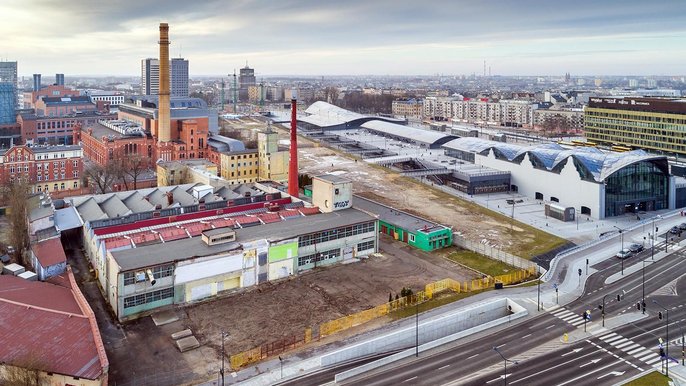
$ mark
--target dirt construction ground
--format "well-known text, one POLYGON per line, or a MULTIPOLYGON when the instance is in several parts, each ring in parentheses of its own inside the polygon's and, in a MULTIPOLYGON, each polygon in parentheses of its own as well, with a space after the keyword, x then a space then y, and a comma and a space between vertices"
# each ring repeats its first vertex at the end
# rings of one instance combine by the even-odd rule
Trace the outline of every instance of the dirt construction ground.
MULTIPOLYGON (((474 278, 475 274, 444 258, 442 252, 425 253, 383 235, 380 255, 354 263, 317 269, 284 281, 269 283, 248 291, 210 300, 200 304, 174 309, 179 321, 156 327, 148 316, 122 326, 124 339, 107 337, 108 355, 111 359, 110 377, 118 385, 149 384, 164 385, 167 378, 190 382, 206 380, 216 376, 221 358, 221 331, 229 331, 230 337, 225 340, 226 356, 294 335, 302 336, 306 327, 312 327, 315 340, 319 324, 388 302, 389 293, 396 294, 405 286, 420 291, 428 283, 447 278, 463 281, 474 278), (190 328, 202 346, 182 354, 173 346, 169 334, 190 328)), ((385 317, 355 328, 352 332, 357 333, 386 323, 385 317)), ((326 338, 322 343, 338 340, 345 336, 346 332, 326 338)), ((318 342, 314 342, 304 348, 314 347, 318 342)))
POLYGON ((304 146, 299 147, 299 170, 312 176, 328 173, 338 175, 352 180, 354 193, 396 208, 437 222, 447 226, 452 226, 455 231, 472 241, 486 243, 525 258, 548 251, 563 244, 563 240, 534 228, 512 220, 508 217, 481 207, 473 203, 432 188, 408 177, 403 176, 376 165, 371 165, 361 160, 357 160, 325 147, 321 147, 305 138, 299 136, 299 140, 304 146))

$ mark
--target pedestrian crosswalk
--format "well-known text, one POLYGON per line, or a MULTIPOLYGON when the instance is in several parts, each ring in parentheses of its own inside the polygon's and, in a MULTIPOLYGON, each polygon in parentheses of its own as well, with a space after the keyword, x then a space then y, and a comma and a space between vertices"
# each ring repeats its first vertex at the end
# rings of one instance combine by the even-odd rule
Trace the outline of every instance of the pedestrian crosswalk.
MULTIPOLYGON (((604 333, 608 331, 604 329, 600 329, 595 333, 602 334, 598 338, 603 342, 612 346, 617 349, 622 351, 628 355, 656 369, 660 369, 661 365, 661 358, 657 351, 649 349, 642 345, 632 340, 614 332, 604 333)), ((581 315, 575 313, 564 308, 559 308, 550 312, 550 314, 575 327, 579 327, 584 324, 584 320, 581 315)))
POLYGON ((551 314, 572 325, 578 327, 584 323, 584 319, 580 316, 564 308, 559 308, 559 309, 552 311, 551 314))
POLYGON ((609 333, 598 337, 600 340, 624 352, 640 361, 641 361, 655 368, 660 368, 660 363, 661 357, 657 354, 655 350, 651 350, 637 343, 614 332, 609 333))

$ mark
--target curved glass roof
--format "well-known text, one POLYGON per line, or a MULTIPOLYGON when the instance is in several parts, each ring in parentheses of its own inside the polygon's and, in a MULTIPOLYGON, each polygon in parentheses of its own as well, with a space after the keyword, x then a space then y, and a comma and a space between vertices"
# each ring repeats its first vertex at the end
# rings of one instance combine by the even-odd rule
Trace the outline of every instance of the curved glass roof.
POLYGON ((596 182, 602 182, 613 173, 630 164, 643 161, 666 160, 665 156, 653 155, 649 154, 642 150, 637 150, 623 153, 607 152, 591 147, 581 147, 570 149, 566 149, 557 144, 552 143, 523 146, 469 137, 464 137, 449 142, 443 145, 444 148, 475 153, 481 153, 491 149, 495 152, 504 156, 510 161, 521 162, 524 154, 528 154, 530 158, 534 158, 549 171, 553 170, 559 164, 572 157, 586 169, 593 177, 596 182))
POLYGON ((452 135, 440 132, 422 129, 376 120, 372 120, 361 125, 360 127, 377 132, 397 137, 401 137, 409 141, 420 142, 428 145, 432 145, 436 143, 447 142, 456 137, 452 135))
POLYGON ((316 101, 305 110, 306 115, 298 117, 298 120, 304 122, 312 124, 322 128, 341 125, 358 120, 367 121, 365 120, 375 119, 392 122, 405 122, 402 120, 393 118, 374 116, 368 116, 353 112, 328 103, 323 101, 316 101))

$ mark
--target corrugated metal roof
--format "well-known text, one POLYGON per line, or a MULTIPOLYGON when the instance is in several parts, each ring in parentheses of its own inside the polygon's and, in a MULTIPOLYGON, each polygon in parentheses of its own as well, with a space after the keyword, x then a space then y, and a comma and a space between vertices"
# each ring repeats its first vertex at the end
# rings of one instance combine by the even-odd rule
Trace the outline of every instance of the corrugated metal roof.
POLYGON ((102 375, 103 367, 107 366, 106 358, 99 356, 98 347, 102 345, 101 337, 95 335, 91 322, 79 306, 70 288, 43 282, 33 282, 3 274, 0 278, 0 342, 0 362, 10 364, 30 360, 43 371, 89 379, 97 379, 102 375))
POLYGON ((452 139, 457 138, 456 136, 439 132, 415 128, 407 126, 376 120, 363 123, 361 127, 380 133, 397 137, 401 137, 409 141, 423 143, 427 145, 433 145, 438 143, 450 141, 452 139))
POLYGON ((32 250, 42 267, 46 268, 58 264, 66 262, 66 256, 61 242, 59 237, 53 238, 41 241, 31 246, 32 250))

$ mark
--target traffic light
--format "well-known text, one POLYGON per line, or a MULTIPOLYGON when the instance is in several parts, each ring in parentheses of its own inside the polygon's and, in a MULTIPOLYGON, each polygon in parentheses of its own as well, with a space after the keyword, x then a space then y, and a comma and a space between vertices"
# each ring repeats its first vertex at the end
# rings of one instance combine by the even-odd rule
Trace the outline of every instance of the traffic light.
POLYGON ((582 270, 580 267, 578 270, 578 275, 581 276, 582 276, 582 270))
POLYGON ((642 307, 644 311, 646 308, 646 304, 644 300, 642 303, 642 307))
POLYGON ((662 312, 658 312, 658 319, 660 320, 664 319, 663 318, 662 312))
POLYGON ((636 307, 637 305, 637 310, 639 310, 640 312, 641 308, 641 303, 639 302, 637 302, 636 307))
POLYGON ((603 309, 603 305, 601 303, 599 306, 598 304, 598 309, 601 310, 603 309))
POLYGON ((658 350, 660 350, 660 357, 665 357, 665 352, 663 348, 662 347, 658 350))
POLYGON ((617 300, 618 302, 621 301, 621 295, 617 294, 617 300))
POLYGON ((657 233, 659 229, 658 227, 655 227, 655 233, 657 233))

